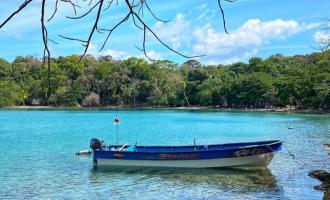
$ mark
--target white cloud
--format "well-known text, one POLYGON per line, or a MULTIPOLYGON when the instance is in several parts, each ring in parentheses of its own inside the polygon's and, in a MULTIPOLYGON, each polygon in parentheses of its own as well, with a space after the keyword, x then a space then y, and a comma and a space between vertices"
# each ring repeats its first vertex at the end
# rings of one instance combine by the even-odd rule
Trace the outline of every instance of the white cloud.
POLYGON ((320 43, 326 43, 326 42, 330 43, 330 33, 328 32, 323 31, 319 31, 315 33, 314 36, 315 41, 316 41, 320 43))
POLYGON ((195 18, 198 20, 203 22, 207 22, 212 20, 212 18, 213 18, 217 15, 218 11, 218 7, 217 9, 210 8, 209 9, 208 4, 202 4, 196 7, 197 11, 198 12, 202 12, 195 18))
MULTIPOLYGON (((163 60, 164 58, 162 54, 158 52, 156 52, 152 50, 147 52, 148 57, 149 57, 154 60, 163 60)), ((143 57, 145 57, 144 54, 143 57)))
MULTIPOLYGON (((223 30, 218 31, 209 23, 201 27, 193 27, 192 22, 184 15, 179 13, 174 20, 169 23, 165 23, 157 22, 154 29, 160 38, 176 49, 180 50, 187 49, 193 49, 191 55, 207 55, 204 57, 200 58, 200 61, 208 64, 223 63, 230 63, 249 59, 249 58, 258 54, 259 50, 263 49, 266 45, 270 46, 273 41, 286 39, 297 33, 314 29, 321 26, 323 23, 299 23, 293 20, 288 20, 278 19, 267 21, 263 21, 259 19, 252 19, 248 20, 235 30, 230 31, 230 34, 225 34, 223 30)), ((204 11, 194 19, 199 20, 203 20, 207 18, 212 18, 213 14, 212 10, 207 8, 207 4, 202 4, 196 8, 204 11)))
MULTIPOLYGON (((121 60, 126 59, 130 57, 135 57, 140 58, 147 59, 144 54, 139 54, 133 55, 135 54, 130 54, 126 51, 110 49, 104 50, 106 51, 99 52, 97 48, 97 45, 94 45, 94 43, 90 43, 90 45, 88 49, 87 54, 90 54, 94 56, 95 57, 106 56, 110 56, 115 60, 121 60)), ((148 56, 149 57, 154 60, 160 60, 164 59, 163 55, 160 53, 153 50, 146 52, 148 56)))
POLYGON ((129 57, 129 54, 125 51, 115 50, 109 49, 101 53, 102 56, 108 56, 108 55, 112 56, 113 59, 118 60, 127 59, 125 58, 129 57))
POLYGON ((177 14, 174 20, 167 23, 159 22, 156 23, 154 29, 156 34, 163 40, 170 43, 173 48, 176 49, 180 48, 184 43, 186 45, 190 43, 190 39, 191 33, 190 35, 191 29, 191 22, 185 19, 185 15, 178 13, 180 14, 177 14))
POLYGON ((197 18, 197 20, 203 21, 203 22, 207 21, 205 22, 212 20, 212 18, 214 18, 216 16, 217 12, 216 10, 210 9, 206 9, 205 11, 200 14, 197 18))
POLYGON ((89 50, 88 48, 87 54, 90 54, 97 58, 103 56, 110 56, 115 60, 119 60, 126 59, 130 55, 125 51, 110 49, 108 49, 104 51, 100 52, 98 51, 96 46, 92 45, 90 45, 89 50))
POLYGON ((199 4, 196 8, 199 10, 202 10, 206 8, 208 5, 209 4, 204 3, 200 5, 199 4))
POLYGON ((302 23, 301 26, 301 31, 309 30, 314 29, 319 27, 324 23, 320 23, 316 22, 318 23, 302 23))
POLYGON ((116 60, 120 60, 125 59, 129 57, 129 54, 125 51, 109 49, 106 50, 101 52, 98 51, 98 47, 94 43, 90 43, 87 53, 93 55, 94 57, 107 56, 112 56, 112 58, 116 60))
MULTIPOLYGON (((104 56, 108 56, 108 55, 112 56, 113 59, 118 60, 122 60, 127 59, 130 57, 134 57, 141 58, 147 60, 146 56, 143 54, 133 55, 135 54, 129 54, 129 53, 125 51, 121 51, 109 49, 105 51, 99 54, 100 55, 95 57, 104 56)), ((152 51, 148 51, 145 53, 149 56, 148 57, 154 60, 163 60, 164 58, 161 53, 150 50, 152 51)))
POLYGON ((102 55, 98 52, 96 44, 95 46, 94 43, 91 42, 89 45, 89 47, 86 53, 86 54, 90 54, 97 57, 102 55))
POLYGON ((259 19, 250 19, 241 26, 229 34, 226 34, 222 32, 217 32, 209 23, 203 27, 199 27, 194 30, 193 34, 197 40, 193 47, 194 54, 206 54, 207 56, 201 59, 202 61, 214 63, 216 62, 227 63, 246 59, 257 54, 261 47, 273 40, 283 40, 301 31, 315 27, 316 25, 305 24, 304 27, 297 22, 292 20, 286 20, 278 19, 270 21, 262 21, 259 19))

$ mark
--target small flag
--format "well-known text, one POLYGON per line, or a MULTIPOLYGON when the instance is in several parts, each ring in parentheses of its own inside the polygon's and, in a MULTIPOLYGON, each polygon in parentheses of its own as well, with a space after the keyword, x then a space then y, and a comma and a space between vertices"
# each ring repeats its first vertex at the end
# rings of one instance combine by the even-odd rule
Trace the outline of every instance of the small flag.
POLYGON ((114 123, 117 124, 119 124, 119 119, 117 115, 116 115, 114 119, 114 123))

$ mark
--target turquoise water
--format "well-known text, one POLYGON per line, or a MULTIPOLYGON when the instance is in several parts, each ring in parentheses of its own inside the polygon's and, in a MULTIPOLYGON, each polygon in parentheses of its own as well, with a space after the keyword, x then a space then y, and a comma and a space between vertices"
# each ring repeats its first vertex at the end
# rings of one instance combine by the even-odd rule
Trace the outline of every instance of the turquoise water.
POLYGON ((321 199, 323 194, 312 187, 319 182, 308 177, 307 173, 312 169, 330 169, 329 151, 322 144, 330 142, 330 115, 287 114, 236 112, 156 110, 89 110, 31 111, 1 110, 0 115, 0 199, 244 199, 321 199), (106 143, 115 141, 115 130, 113 119, 115 114, 119 115, 121 121, 119 130, 120 134, 120 143, 128 142, 143 145, 153 145, 192 144, 195 137, 198 144, 236 142, 279 139, 283 140, 285 146, 300 160, 294 160, 286 154, 286 149, 276 156, 267 170, 252 170, 248 171, 224 169, 192 170, 164 169, 110 169, 94 168, 90 157, 78 157, 74 155, 78 150, 88 149, 90 137, 96 137, 103 138, 106 143))

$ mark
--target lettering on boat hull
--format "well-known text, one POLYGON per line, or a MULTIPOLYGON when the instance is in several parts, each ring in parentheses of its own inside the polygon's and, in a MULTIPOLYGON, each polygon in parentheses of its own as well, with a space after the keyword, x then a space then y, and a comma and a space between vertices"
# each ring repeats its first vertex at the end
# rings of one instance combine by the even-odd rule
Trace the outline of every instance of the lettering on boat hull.
POLYGON ((232 155, 234 157, 240 157, 247 156, 258 155, 267 153, 268 152, 264 149, 260 148, 255 148, 251 149, 243 149, 233 152, 232 155))
POLYGON ((195 159, 199 157, 199 155, 197 154, 159 154, 158 158, 161 159, 195 159))
POLYGON ((124 157, 123 154, 116 153, 113 155, 115 159, 122 159, 124 157))

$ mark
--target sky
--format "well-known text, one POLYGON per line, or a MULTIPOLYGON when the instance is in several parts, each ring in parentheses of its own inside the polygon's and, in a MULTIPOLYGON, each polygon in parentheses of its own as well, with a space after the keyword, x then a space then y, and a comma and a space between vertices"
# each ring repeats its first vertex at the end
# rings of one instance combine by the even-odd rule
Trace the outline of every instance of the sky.
MULTIPOLYGON (((188 56, 206 55, 197 59, 204 64, 228 64, 240 61, 246 62, 252 57, 260 57, 265 58, 273 54, 279 53, 288 56, 298 54, 306 54, 316 51, 320 38, 329 37, 329 33, 323 30, 326 25, 325 18, 330 18, 330 0, 238 0, 234 3, 222 1, 229 35, 225 33, 217 0, 148 0, 148 5, 159 18, 171 21, 166 23, 155 20, 145 9, 143 18, 149 26, 159 37, 163 41, 174 49, 188 56)), ((0 57, 12 62, 18 56, 32 55, 40 58, 43 53, 40 19, 41 0, 35 0, 0 30, 0 57)), ((64 56, 83 53, 84 48, 80 42, 65 40, 60 35, 86 40, 95 20, 96 10, 80 20, 71 20, 65 16, 75 16, 74 11, 69 4, 60 1, 57 13, 53 19, 46 24, 50 38, 59 44, 49 43, 52 57, 64 56)), ((88 52, 96 57, 110 55, 115 59, 125 59, 131 56, 144 57, 142 52, 135 47, 142 47, 143 37, 143 31, 133 26, 133 21, 129 20, 113 32, 103 51, 99 51, 107 34, 94 33, 88 52)), ((165 48, 149 32, 146 39, 146 49, 148 56, 154 59, 167 59, 178 63, 182 63, 187 60, 165 48)), ((102 13, 99 27, 110 29, 124 17, 128 12, 123 0, 118 0, 118 5, 114 4, 110 9, 102 13)), ((0 2, 0 23, 16 9, 23 0, 12 0, 0 2)), ((82 7, 77 9, 77 16, 83 14, 88 8, 89 1, 78 0, 74 1, 82 7)), ((55 0, 46 0, 46 16, 47 20, 52 14, 55 6, 55 0)), ((92 6, 97 2, 94 0, 91 5, 92 6)))

